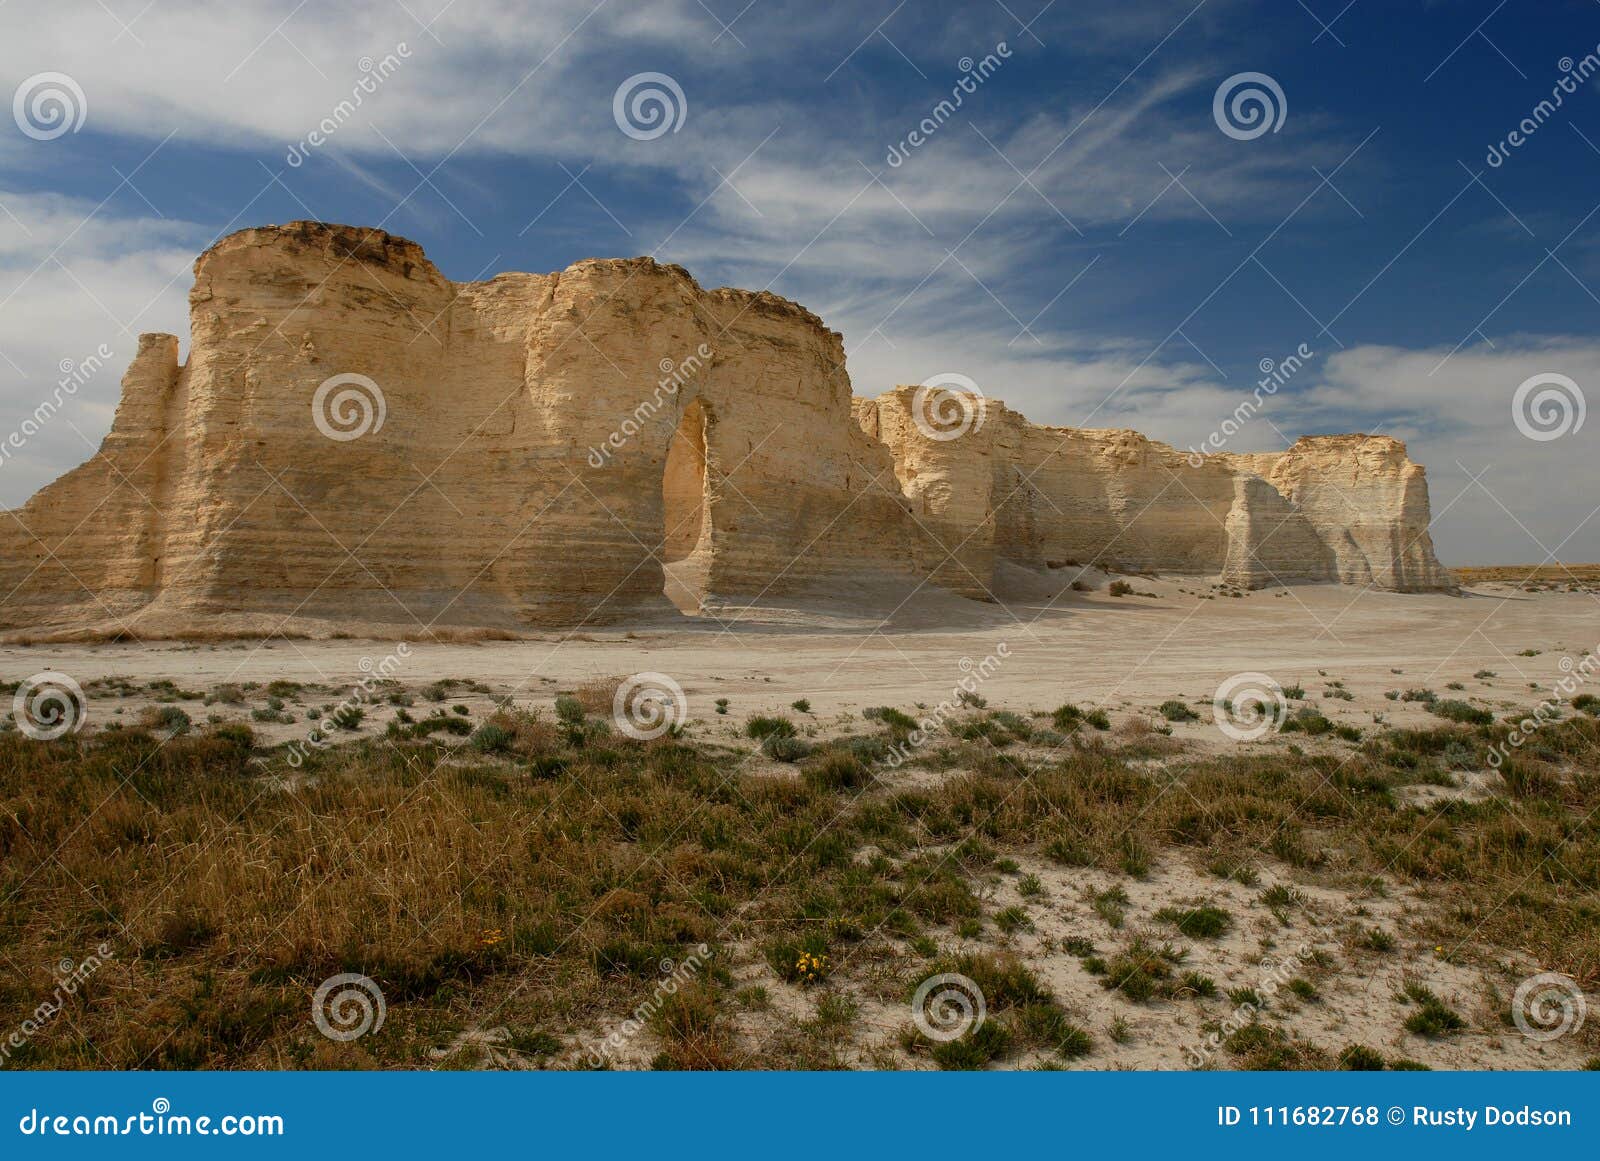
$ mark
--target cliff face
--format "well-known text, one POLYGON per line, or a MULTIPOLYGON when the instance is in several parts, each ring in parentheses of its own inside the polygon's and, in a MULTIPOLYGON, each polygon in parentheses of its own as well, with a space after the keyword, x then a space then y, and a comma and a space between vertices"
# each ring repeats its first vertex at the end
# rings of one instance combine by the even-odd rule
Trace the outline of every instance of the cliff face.
POLYGON ((1115 570, 1214 575, 1226 583, 1252 588, 1285 582, 1336 581, 1398 591, 1452 590, 1455 581, 1433 556, 1425 472, 1407 458, 1404 445, 1390 438, 1355 435, 1304 438, 1283 454, 1209 456, 1197 464, 1171 447, 1127 430, 1054 428, 1035 425, 996 401, 984 401, 981 420, 952 440, 928 416, 930 404, 918 388, 902 387, 870 401, 856 401, 858 422, 890 448, 913 513, 953 546, 965 539, 960 576, 940 576, 951 588, 963 589, 961 578, 991 574, 995 558, 1041 568, 1073 561, 1115 570))
POLYGON ((159 634, 204 626, 306 629, 373 622, 409 629, 597 623, 665 606, 664 589, 681 608, 836 588, 880 575, 916 578, 975 597, 988 597, 997 557, 1037 565, 1068 558, 1163 571, 1218 572, 1243 584, 1314 578, 1405 589, 1449 587, 1427 541, 1427 485, 1397 442, 1359 437, 1305 440, 1280 457, 1219 456, 1194 469, 1172 450, 1131 433, 1039 428, 992 401, 980 425, 951 441, 928 438, 912 419, 910 388, 869 401, 852 399, 840 336, 804 309, 766 293, 702 289, 684 270, 645 259, 584 261, 553 275, 508 274, 480 283, 449 282, 413 243, 376 231, 301 222, 230 235, 196 261, 189 360, 180 367, 175 337, 143 335, 111 432, 94 458, 38 493, 0 532, 0 628, 98 625, 159 634))

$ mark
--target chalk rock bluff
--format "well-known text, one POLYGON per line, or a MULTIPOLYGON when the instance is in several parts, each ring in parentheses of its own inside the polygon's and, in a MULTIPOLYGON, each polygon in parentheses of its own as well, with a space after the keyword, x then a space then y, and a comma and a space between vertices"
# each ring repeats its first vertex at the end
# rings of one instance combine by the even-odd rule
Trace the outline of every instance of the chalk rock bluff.
POLYGON ((1213 455, 1198 464, 1131 431, 1041 428, 991 399, 959 437, 918 423, 916 388, 853 399, 841 337, 804 308, 765 292, 702 288, 683 268, 643 259, 582 261, 556 274, 507 273, 484 282, 450 282, 412 242, 374 230, 301 221, 233 233, 196 260, 187 362, 172 335, 142 335, 111 431, 95 455, 13 511, 0 534, 0 629, 84 629, 154 635, 253 630, 320 632, 351 625, 488 630, 615 621, 649 611, 710 609, 794 597, 845 600, 878 580, 992 600, 1002 562, 1044 570, 1070 560, 1121 569, 1213 575, 1244 586, 1327 580, 1410 592, 1454 586, 1432 553, 1425 475, 1394 439, 1353 435, 1305 438, 1281 455, 1213 455))

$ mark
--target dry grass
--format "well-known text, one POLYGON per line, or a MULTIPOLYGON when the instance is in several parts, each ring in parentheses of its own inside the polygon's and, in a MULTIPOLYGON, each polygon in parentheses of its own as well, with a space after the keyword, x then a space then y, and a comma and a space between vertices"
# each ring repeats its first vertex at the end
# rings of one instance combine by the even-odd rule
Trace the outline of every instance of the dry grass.
POLYGON ((1543 565, 1479 566, 1456 567, 1452 570, 1463 585, 1486 583, 1530 583, 1564 585, 1570 583, 1589 585, 1600 584, 1600 564, 1553 564, 1543 565))
MULTIPOLYGON (((1397 789, 1441 776, 1445 754, 1482 753, 1504 728, 1452 726, 1375 737, 1342 757, 1272 753, 1185 759, 1181 770, 1149 771, 1135 755, 1158 736, 1073 743, 1039 766, 984 742, 957 743, 940 758, 950 775, 935 787, 897 788, 869 777, 806 777, 813 765, 860 761, 843 748, 821 749, 792 776, 753 775, 737 753, 670 738, 641 744, 611 735, 602 722, 556 723, 525 713, 501 713, 464 746, 395 736, 312 753, 294 770, 236 725, 162 739, 135 728, 41 744, 9 733, 0 742, 0 1023, 17 1028, 51 992, 57 964, 107 943, 113 955, 8 1063, 43 1068, 419 1067, 440 1064, 484 1064, 471 1036, 493 1029, 518 1063, 583 1063, 583 1046, 636 1010, 660 978, 660 964, 709 946, 709 965, 690 990, 646 1021, 651 1054, 668 1067, 829 1067, 861 1062, 867 1049, 845 1003, 769 967, 793 963, 795 948, 827 958, 830 988, 850 982, 899 1009, 915 984, 970 943, 957 930, 994 940, 978 890, 1002 857, 1050 857, 1113 875, 1144 874, 1153 860, 1266 862, 1324 882, 1368 882, 1378 872, 1449 889, 1451 911, 1418 919, 1417 935, 1493 962, 1513 948, 1593 989, 1600 980, 1600 831, 1600 721, 1585 717, 1550 725, 1516 755, 1507 797, 1453 802, 1433 815, 1403 807, 1397 789), (382 986, 389 1012, 382 1031, 342 1045, 316 1033, 309 1000, 320 981, 340 972, 362 972, 382 986), (751 974, 819 1012, 756 1037, 735 998, 751 974)), ((911 1057, 952 1067, 1020 1060, 1064 1027, 1048 993, 1008 961, 964 961, 1018 994, 1012 1008, 995 1000, 997 1029, 969 1053, 911 1057)), ((1326 1065, 1341 1045, 1294 1049, 1296 1062, 1326 1065)), ((610 682, 595 682, 587 704, 610 703, 610 682)), ((1279 1045, 1258 1044, 1239 1050, 1276 1059, 1279 1045)))
POLYGON ((625 679, 621 677, 597 677, 584 682, 574 690, 573 695, 588 714, 609 715, 613 712, 615 694, 625 679))

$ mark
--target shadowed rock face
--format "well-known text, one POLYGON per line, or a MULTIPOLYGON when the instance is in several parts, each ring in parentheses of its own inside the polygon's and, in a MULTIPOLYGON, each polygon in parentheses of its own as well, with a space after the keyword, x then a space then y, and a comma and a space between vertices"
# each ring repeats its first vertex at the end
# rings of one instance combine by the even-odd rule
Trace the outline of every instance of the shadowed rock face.
POLYGON ((998 559, 1039 567, 1069 559, 1131 569, 1220 575, 1239 584, 1328 579, 1409 591, 1452 586, 1431 552, 1425 478, 1397 441, 1357 435, 1307 439, 1280 456, 1212 456, 1199 467, 1132 432, 1039 428, 992 400, 972 429, 951 440, 916 424, 914 388, 900 388, 874 400, 852 399, 841 338, 805 309, 767 293, 701 288, 685 270, 644 259, 583 261, 555 275, 505 274, 486 282, 451 283, 413 243, 374 230, 301 222, 234 233, 196 260, 188 362, 171 335, 142 336, 111 432, 95 456, 37 494, 0 530, 0 628, 119 628, 142 634, 391 625, 400 631, 599 623, 668 608, 666 586, 678 608, 829 594, 882 579, 990 598, 998 559))

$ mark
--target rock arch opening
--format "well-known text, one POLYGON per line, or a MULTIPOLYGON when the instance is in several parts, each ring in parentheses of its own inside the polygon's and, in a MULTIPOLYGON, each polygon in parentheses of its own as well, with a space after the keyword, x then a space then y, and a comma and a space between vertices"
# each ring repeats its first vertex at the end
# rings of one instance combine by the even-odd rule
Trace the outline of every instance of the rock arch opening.
POLYGON ((707 488, 706 413, 698 397, 685 406, 669 445, 663 475, 664 534, 662 556, 665 575, 664 593, 682 613, 695 614, 700 610, 709 577, 712 533, 707 488))

